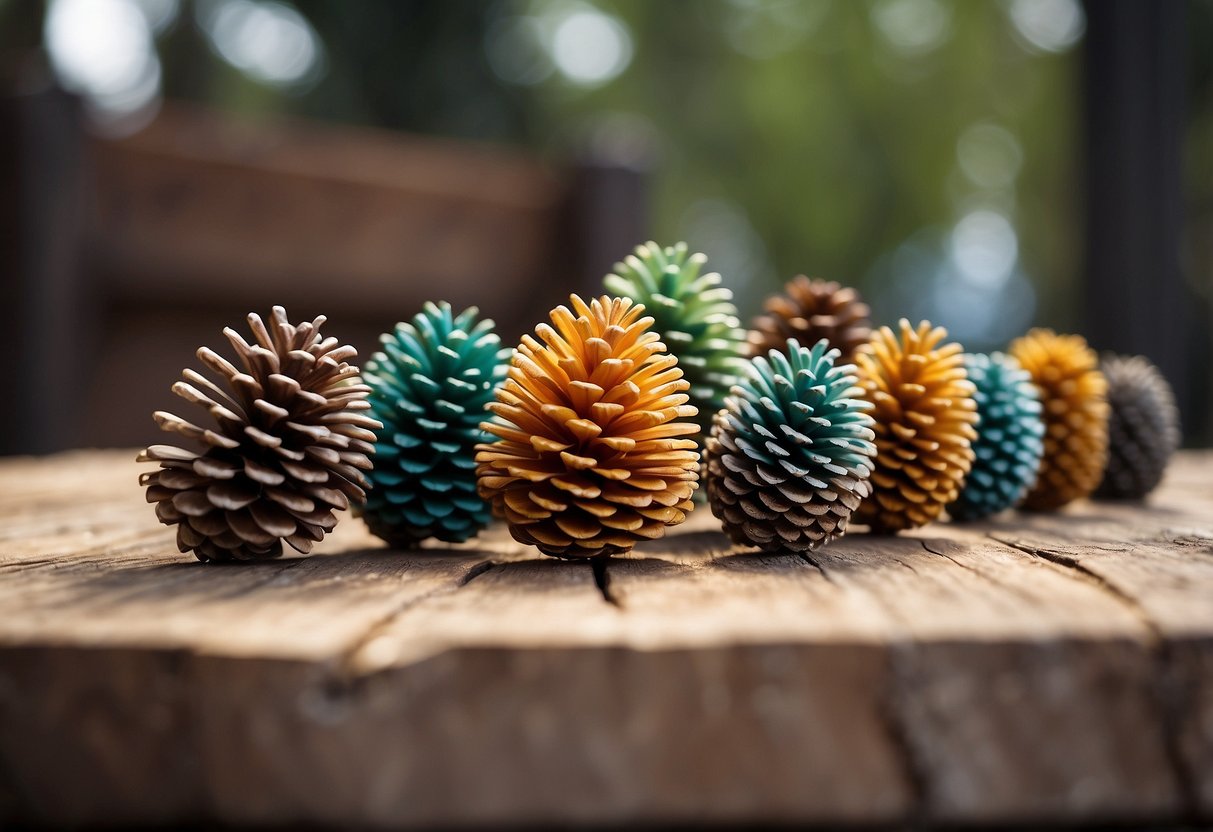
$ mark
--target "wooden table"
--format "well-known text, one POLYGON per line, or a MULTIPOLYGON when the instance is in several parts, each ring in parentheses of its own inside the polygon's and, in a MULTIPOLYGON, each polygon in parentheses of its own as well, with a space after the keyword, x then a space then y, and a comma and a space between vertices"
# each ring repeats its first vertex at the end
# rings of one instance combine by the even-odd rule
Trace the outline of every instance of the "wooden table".
POLYGON ((730 548, 707 510, 630 557, 599 565, 544 559, 495 528, 470 545, 405 552, 386 550, 351 517, 309 558, 248 565, 202 565, 180 554, 141 496, 131 450, 6 460, 0 469, 0 821, 170 824, 185 820, 285 826, 297 823, 419 826, 546 822, 723 821, 914 823, 1192 823, 1213 820, 1213 453, 1185 454, 1149 505, 1083 503, 1057 515, 1014 515, 973 526, 936 525, 895 539, 855 535, 806 557, 761 555, 730 548))

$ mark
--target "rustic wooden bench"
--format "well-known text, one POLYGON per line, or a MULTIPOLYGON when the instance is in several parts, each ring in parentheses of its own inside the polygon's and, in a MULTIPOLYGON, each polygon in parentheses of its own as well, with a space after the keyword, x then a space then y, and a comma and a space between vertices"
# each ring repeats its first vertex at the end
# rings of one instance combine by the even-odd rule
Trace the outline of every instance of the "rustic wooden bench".
POLYGON ((311 558, 246 565, 202 565, 179 553, 140 495, 132 451, 105 451, 0 462, 0 822, 98 823, 412 826, 634 821, 1001 824, 1213 821, 1213 452, 1183 454, 1149 504, 1081 503, 1057 515, 1008 515, 974 526, 937 525, 895 539, 855 534, 810 556, 762 555, 730 547, 707 510, 630 557, 593 565, 544 559, 495 528, 467 546, 390 552, 349 517, 311 558))

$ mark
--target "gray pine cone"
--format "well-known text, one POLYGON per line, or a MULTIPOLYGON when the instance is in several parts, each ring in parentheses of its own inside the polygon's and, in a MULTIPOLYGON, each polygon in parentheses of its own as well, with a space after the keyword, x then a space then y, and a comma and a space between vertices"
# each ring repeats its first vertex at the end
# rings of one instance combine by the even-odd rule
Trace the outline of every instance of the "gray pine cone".
POLYGON ((1107 396, 1110 407, 1109 422, 1109 456, 1103 478, 1096 491, 1096 497, 1116 499, 1141 499, 1159 485, 1171 456, 1181 441, 1180 421, 1171 387, 1156 366, 1143 356, 1132 357, 1104 355, 1099 365, 1107 380, 1107 396))

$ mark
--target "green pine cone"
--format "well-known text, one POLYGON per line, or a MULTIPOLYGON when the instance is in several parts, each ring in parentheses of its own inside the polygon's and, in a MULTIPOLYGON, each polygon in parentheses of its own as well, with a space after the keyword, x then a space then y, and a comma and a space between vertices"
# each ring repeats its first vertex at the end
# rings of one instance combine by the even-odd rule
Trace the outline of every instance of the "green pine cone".
POLYGON ((688 392, 691 402, 699 411, 697 419, 706 436, 713 416, 722 406, 730 388, 740 380, 746 352, 746 332, 740 325, 731 291, 721 285, 722 277, 717 273, 700 274, 707 257, 700 253, 690 254, 686 242, 664 248, 652 241, 638 247, 604 279, 604 287, 612 294, 629 298, 645 306, 646 313, 654 318, 653 331, 659 333, 669 352, 676 357, 690 388, 688 392))
POLYGON ((991 354, 966 354, 963 359, 969 379, 975 384, 978 417, 977 439, 974 443, 975 460, 957 500, 947 508, 951 519, 959 521, 971 521, 997 513, 1018 503, 1035 483, 1044 449, 1043 438, 1045 429, 1039 395, 1028 374, 1014 357, 996 352, 991 354))
POLYGON ((749 363, 748 377, 733 389, 724 409, 717 413, 708 443, 708 496, 710 508, 734 543, 775 551, 807 551, 844 534, 852 513, 870 492, 876 449, 870 403, 862 399, 854 365, 834 363, 840 352, 821 339, 811 350, 790 339, 784 352, 773 350, 749 363))
POLYGON ((362 372, 370 390, 371 414, 385 426, 378 434, 375 468, 368 474, 373 486, 362 514, 371 532, 394 546, 407 547, 428 538, 455 543, 471 538, 491 520, 491 507, 476 494, 475 449, 478 443, 492 440, 479 426, 486 417, 485 405, 494 398, 494 391, 506 375, 510 350, 502 348, 491 319, 476 321, 478 311, 474 306, 454 317, 449 303, 429 304, 408 323, 399 323, 393 332, 381 336, 382 351, 374 353, 362 372))

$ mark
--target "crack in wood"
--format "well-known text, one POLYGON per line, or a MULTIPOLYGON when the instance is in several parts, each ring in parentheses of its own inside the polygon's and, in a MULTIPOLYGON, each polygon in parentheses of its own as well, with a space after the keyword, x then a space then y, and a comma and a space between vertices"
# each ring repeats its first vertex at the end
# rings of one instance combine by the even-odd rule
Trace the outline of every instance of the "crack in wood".
MULTIPOLYGON (((892 749, 903 780, 907 785, 909 793, 908 828, 918 827, 926 815, 930 771, 921 761, 915 750, 900 702, 907 686, 905 665, 907 651, 912 649, 911 645, 898 642, 885 645, 885 661, 884 686, 878 696, 875 715, 892 749)), ((832 586, 842 588, 832 575, 808 552, 799 552, 797 558, 813 568, 832 586)), ((911 571, 916 571, 898 558, 897 562, 911 571)))
POLYGON ((800 560, 812 567, 830 584, 837 586, 837 584, 833 577, 827 573, 823 566, 819 563, 807 552, 799 552, 798 556, 800 560))
POLYGON ((433 598, 454 593, 500 565, 490 559, 477 562, 455 581, 447 586, 439 587, 409 599, 388 611, 367 626, 363 633, 338 655, 333 663, 335 669, 329 678, 327 685, 332 696, 342 692, 348 695, 363 675, 356 667, 356 661, 359 654, 381 634, 388 630, 395 620, 419 604, 433 598))
POLYGON ((1030 603, 1034 603, 1036 599, 1032 594, 1014 585, 996 579, 982 570, 964 563, 960 561, 943 551, 932 548, 926 539, 920 539, 921 545, 926 552, 944 558, 960 568, 974 575, 1000 590, 1030 603))
POLYGON ((1163 737, 1163 751, 1179 792, 1185 822, 1197 822, 1202 819, 1197 773, 1190 771, 1182 749, 1183 717, 1183 697, 1174 660, 1173 647, 1162 629, 1136 598, 1096 571, 1082 564, 1078 558, 1059 552, 990 534, 991 539, 1041 559, 1056 566, 1079 574, 1118 600, 1143 626, 1148 636, 1146 648, 1155 671, 1150 689, 1163 737))
POLYGON ((878 700, 876 715, 894 751, 902 776, 908 787, 910 804, 907 814, 907 828, 919 828, 927 817, 930 776, 930 768, 919 758, 902 704, 902 698, 908 686, 906 664, 909 660, 907 654, 914 647, 905 643, 894 643, 886 646, 887 662, 885 687, 878 700))
POLYGON ((608 570, 608 558, 597 558, 590 561, 595 585, 606 603, 622 609, 622 602, 611 589, 611 579, 608 570))
POLYGON ((1012 538, 1003 538, 989 532, 988 537, 996 542, 1013 548, 1057 566, 1079 574, 1111 595, 1123 606, 1143 625, 1151 639, 1151 648, 1162 642, 1163 637, 1160 629, 1137 599, 1097 572, 1083 565, 1080 560, 1072 556, 1045 548, 1022 543, 1012 538))

